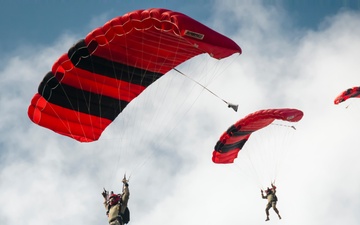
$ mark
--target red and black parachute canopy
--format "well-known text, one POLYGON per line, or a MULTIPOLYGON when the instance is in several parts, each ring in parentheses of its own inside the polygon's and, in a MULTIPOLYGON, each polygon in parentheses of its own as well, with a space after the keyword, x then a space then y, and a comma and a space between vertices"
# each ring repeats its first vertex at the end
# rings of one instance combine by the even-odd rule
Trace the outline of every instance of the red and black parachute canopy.
POLYGON ((345 101, 350 98, 360 98, 360 87, 352 87, 354 88, 350 88, 344 91, 337 96, 334 101, 334 104, 338 104, 345 101))
POLYGON ((170 70, 185 61, 199 54, 206 53, 217 59, 221 59, 236 53, 241 53, 241 49, 234 41, 191 18, 181 13, 163 9, 154 8, 145 10, 137 10, 115 18, 109 21, 104 25, 92 31, 82 40, 69 49, 68 53, 64 54, 54 63, 51 71, 47 74, 39 85, 38 92, 33 98, 28 109, 28 116, 34 123, 75 139, 81 142, 89 142, 97 140, 106 127, 121 113, 128 104, 150 85, 170 70))
POLYGON ((248 115, 231 126, 229 127, 227 131, 223 133, 218 141, 215 146, 213 153, 212 161, 215 163, 223 163, 221 164, 233 163, 237 157, 239 152, 247 141, 252 133, 265 127, 271 124, 275 119, 287 121, 292 122, 297 122, 302 119, 303 115, 302 111, 295 109, 283 108, 285 109, 272 109, 260 110, 248 115))

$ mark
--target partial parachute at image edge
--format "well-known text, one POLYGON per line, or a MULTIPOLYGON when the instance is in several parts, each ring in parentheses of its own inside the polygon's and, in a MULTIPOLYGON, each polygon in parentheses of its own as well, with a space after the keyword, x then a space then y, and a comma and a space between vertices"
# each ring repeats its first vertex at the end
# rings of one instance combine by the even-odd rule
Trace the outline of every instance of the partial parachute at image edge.
POLYGON ((341 103, 349 99, 350 98, 360 98, 360 87, 352 87, 354 88, 350 88, 342 92, 335 98, 334 103, 336 105, 341 103))

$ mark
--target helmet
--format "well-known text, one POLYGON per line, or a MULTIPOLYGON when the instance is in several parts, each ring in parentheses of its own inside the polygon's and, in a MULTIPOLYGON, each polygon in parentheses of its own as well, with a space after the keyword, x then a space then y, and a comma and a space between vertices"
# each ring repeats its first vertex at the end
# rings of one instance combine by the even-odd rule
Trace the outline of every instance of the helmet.
POLYGON ((109 204, 112 206, 118 204, 118 203, 120 199, 120 195, 118 194, 114 194, 112 193, 109 198, 109 204))

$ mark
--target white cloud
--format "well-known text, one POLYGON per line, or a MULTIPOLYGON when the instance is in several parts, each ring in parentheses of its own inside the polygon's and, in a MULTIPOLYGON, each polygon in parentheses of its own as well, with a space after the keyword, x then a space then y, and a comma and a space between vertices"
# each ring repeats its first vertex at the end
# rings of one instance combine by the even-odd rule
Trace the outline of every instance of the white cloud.
MULTIPOLYGON (((326 20, 318 30, 304 31, 288 30, 292 23, 284 12, 248 1, 238 4, 228 1, 217 5, 213 27, 230 33, 243 49, 243 54, 235 58, 224 74, 209 81, 201 80, 213 91, 231 102, 239 103, 239 112, 235 113, 213 96, 175 74, 172 79, 160 81, 175 89, 175 83, 180 85, 174 92, 156 93, 156 87, 149 91, 148 95, 157 94, 174 114, 180 106, 172 103, 172 98, 178 98, 178 102, 185 100, 177 95, 182 92, 189 94, 191 100, 180 105, 184 111, 175 121, 146 97, 133 104, 134 110, 123 111, 129 116, 134 116, 127 126, 120 116, 114 125, 107 129, 100 141, 88 144, 80 144, 31 123, 26 114, 28 104, 44 74, 49 70, 53 61, 78 39, 67 35, 50 47, 33 47, 17 50, 18 56, 8 59, 1 72, 1 110, 0 203, 5 207, 0 213, 0 224, 29 224, 64 224, 81 223, 92 224, 107 223, 100 194, 103 186, 113 190, 122 188, 120 182, 123 172, 131 173, 130 186, 131 190, 130 207, 132 213, 131 224, 153 224, 157 223, 176 224, 236 224, 240 223, 258 224, 265 219, 265 200, 261 199, 257 184, 242 165, 214 165, 211 161, 212 150, 219 136, 233 123, 247 114, 262 108, 294 107, 304 111, 304 119, 299 122, 281 175, 277 181, 279 200, 278 206, 284 221, 290 224, 329 224, 340 219, 350 225, 359 223, 358 209, 360 205, 358 192, 360 184, 357 173, 360 169, 357 161, 359 157, 357 131, 359 121, 357 101, 353 101, 350 107, 345 110, 346 103, 335 106, 333 100, 343 89, 358 85, 360 37, 360 18, 358 14, 343 12, 326 20), (127 127, 129 136, 120 136, 123 124, 127 127), (158 118, 153 118, 151 110, 157 110, 158 118), (150 123, 146 129, 138 131, 143 125, 150 123), (165 130, 169 123, 173 130, 165 130), (160 122, 167 117, 169 122, 160 122)), ((270 223, 278 222, 272 210, 270 223)), ((198 71, 194 71, 194 76, 199 79, 198 71)), ((251 148, 251 138, 246 147, 251 148)))

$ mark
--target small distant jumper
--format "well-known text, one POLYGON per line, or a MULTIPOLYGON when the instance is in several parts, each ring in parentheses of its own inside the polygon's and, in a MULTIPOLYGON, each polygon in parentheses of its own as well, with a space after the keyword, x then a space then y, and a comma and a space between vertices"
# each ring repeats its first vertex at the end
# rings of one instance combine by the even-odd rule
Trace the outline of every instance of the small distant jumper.
POLYGON ((269 209, 272 207, 277 214, 280 220, 281 218, 279 211, 276 207, 277 202, 278 200, 276 194, 276 187, 272 182, 271 187, 270 189, 268 186, 267 190, 265 190, 266 195, 265 196, 262 189, 261 191, 261 195, 263 199, 267 199, 268 201, 267 205, 266 206, 266 220, 264 221, 268 221, 269 219, 269 209))

